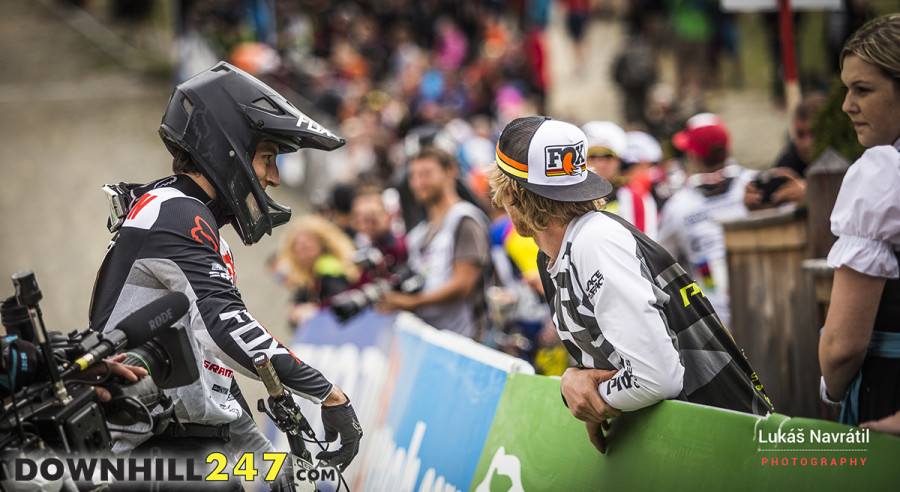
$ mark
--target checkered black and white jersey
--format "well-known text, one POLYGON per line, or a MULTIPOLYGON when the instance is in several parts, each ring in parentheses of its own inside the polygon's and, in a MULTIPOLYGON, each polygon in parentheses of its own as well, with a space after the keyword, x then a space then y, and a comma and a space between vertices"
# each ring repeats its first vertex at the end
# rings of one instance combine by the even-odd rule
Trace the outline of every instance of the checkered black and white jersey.
POLYGON ((592 212, 574 220, 568 225, 558 257, 552 264, 544 253, 539 256, 539 268, 551 308, 552 319, 565 346, 580 367, 618 370, 617 374, 598 387, 601 397, 613 407, 625 411, 635 410, 665 399, 677 399, 762 415, 773 409, 753 370, 719 319, 698 285, 664 249, 621 218, 607 212, 592 212))

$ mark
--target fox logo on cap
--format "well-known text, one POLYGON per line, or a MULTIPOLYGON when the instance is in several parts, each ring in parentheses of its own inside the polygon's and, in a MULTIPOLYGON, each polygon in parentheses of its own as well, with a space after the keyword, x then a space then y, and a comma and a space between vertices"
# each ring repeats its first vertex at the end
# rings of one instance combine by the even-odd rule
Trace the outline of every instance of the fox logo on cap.
POLYGON ((581 174, 585 170, 586 164, 585 151, 583 142, 579 142, 574 144, 555 146, 549 146, 545 148, 545 168, 547 176, 560 176, 569 175, 576 176, 581 174))
POLYGON ((496 164, 501 171, 527 190, 542 197, 561 202, 586 202, 606 197, 614 191, 612 185, 602 177, 587 170, 586 166, 589 147, 584 132, 573 124, 542 116, 531 116, 515 119, 506 126, 498 139, 496 153, 496 164))

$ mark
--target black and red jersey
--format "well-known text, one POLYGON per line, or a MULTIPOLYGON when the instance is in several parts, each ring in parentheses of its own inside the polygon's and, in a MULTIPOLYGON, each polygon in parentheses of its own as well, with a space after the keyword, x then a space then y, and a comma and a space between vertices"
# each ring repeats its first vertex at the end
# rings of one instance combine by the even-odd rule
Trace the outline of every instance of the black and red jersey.
POLYGON ((213 213, 216 205, 191 178, 185 175, 177 175, 156 182, 143 194, 133 201, 128 215, 121 228, 110 244, 97 278, 90 315, 91 327, 97 330, 108 331, 130 313, 171 291, 184 292, 192 304, 183 322, 190 328, 192 347, 199 366, 200 378, 193 384, 167 391, 175 398, 177 415, 184 422, 215 424, 231 422, 242 415, 239 392, 234 383, 234 370, 258 380, 252 361, 253 356, 261 352, 266 353, 286 387, 315 402, 322 402, 334 386, 317 371, 301 361, 267 331, 248 311, 235 284, 236 274, 232 251, 219 233, 219 225, 213 213))

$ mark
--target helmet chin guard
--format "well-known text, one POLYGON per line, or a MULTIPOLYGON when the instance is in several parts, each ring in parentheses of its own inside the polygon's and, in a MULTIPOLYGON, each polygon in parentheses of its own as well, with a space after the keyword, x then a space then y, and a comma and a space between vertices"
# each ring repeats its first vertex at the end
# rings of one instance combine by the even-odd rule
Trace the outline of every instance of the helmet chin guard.
POLYGON ((230 211, 233 226, 245 244, 253 244, 274 228, 287 222, 290 217, 290 208, 279 204, 266 194, 255 173, 252 163, 257 145, 265 140, 278 144, 280 154, 308 148, 330 151, 345 145, 345 141, 301 112, 282 96, 256 78, 225 62, 220 62, 213 67, 178 85, 173 92, 159 130, 161 137, 173 155, 180 149, 188 152, 196 165, 216 190, 217 197, 230 211))

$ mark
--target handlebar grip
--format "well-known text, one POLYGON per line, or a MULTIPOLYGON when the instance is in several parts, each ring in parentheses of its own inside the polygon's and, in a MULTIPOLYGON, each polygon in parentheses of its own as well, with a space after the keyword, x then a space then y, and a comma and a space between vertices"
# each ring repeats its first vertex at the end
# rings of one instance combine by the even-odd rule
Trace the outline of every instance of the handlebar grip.
POLYGON ((268 357, 265 353, 260 353, 253 357, 252 361, 256 370, 263 382, 269 394, 273 398, 278 398, 284 394, 284 388, 268 357))

